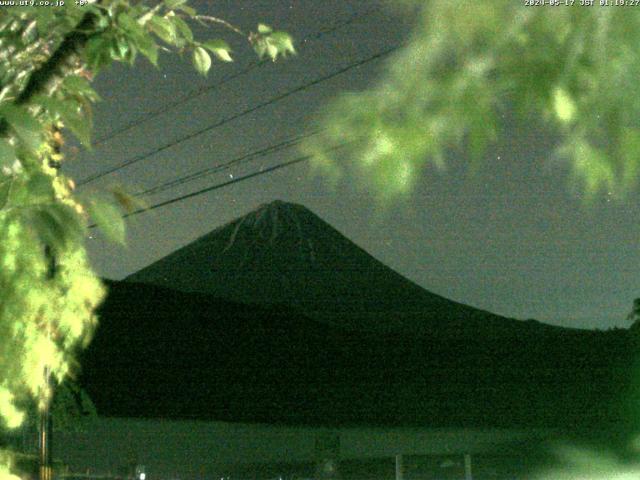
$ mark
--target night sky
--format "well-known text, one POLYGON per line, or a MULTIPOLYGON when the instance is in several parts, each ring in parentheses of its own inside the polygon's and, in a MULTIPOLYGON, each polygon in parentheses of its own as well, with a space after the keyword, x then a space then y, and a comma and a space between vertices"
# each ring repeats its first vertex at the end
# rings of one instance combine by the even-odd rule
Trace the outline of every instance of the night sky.
MULTIPOLYGON (((324 178, 313 176, 306 161, 128 219, 128 246, 123 248, 106 243, 94 229, 88 247, 99 275, 118 280, 261 204, 277 199, 303 204, 377 258, 426 289, 459 302, 514 318, 530 318, 571 327, 604 328, 628 325, 625 316, 638 292, 640 253, 636 242, 640 235, 638 194, 619 202, 606 193, 587 206, 579 190, 570 186, 570 169, 554 158, 552 151, 558 139, 534 120, 517 123, 507 113, 503 118, 504 136, 486 153, 485 166, 476 176, 468 175, 465 156, 452 151, 445 172, 425 169, 412 196, 380 213, 367 186, 347 177, 333 189, 324 178)), ((295 37, 298 55, 287 60, 261 65, 239 74, 258 59, 246 41, 223 29, 195 29, 196 38, 226 38, 232 46, 235 64, 215 62, 206 80, 195 73, 189 57, 161 54, 159 71, 141 59, 133 69, 117 64, 97 78, 94 85, 104 100, 94 108, 96 140, 100 139, 199 89, 206 91, 98 145, 92 152, 83 151, 63 167, 77 182, 133 158, 163 148, 157 153, 80 187, 79 192, 95 192, 117 184, 135 193, 207 167, 212 167, 309 131, 315 111, 338 93, 363 89, 373 84, 390 56, 364 64, 179 143, 180 139, 404 41, 411 29, 411 18, 396 15, 381 2, 370 0, 220 0, 189 2, 202 13, 219 16, 249 32, 259 21, 289 32, 295 37), (209 88, 234 75, 238 76, 215 88, 209 88)), ((300 156, 295 146, 144 198, 150 205, 257 171, 300 156)))

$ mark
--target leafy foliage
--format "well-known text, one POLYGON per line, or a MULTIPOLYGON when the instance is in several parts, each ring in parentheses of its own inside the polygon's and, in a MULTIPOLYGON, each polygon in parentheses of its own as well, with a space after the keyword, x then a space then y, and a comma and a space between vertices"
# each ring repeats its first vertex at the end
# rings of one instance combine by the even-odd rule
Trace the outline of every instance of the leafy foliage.
MULTIPOLYGON (((73 370, 75 351, 89 342, 96 323, 95 310, 104 297, 106 290, 89 265, 84 244, 88 223, 93 219, 110 239, 124 244, 125 230, 121 210, 137 207, 137 202, 123 190, 115 189, 111 200, 100 197, 79 198, 74 192, 74 182, 56 171, 62 161, 63 134, 69 130, 85 147, 90 148, 91 124, 91 104, 100 100, 90 83, 93 77, 116 60, 133 65, 139 54, 156 66, 160 51, 191 52, 197 70, 205 76, 213 63, 210 52, 217 61, 232 61, 228 44, 222 38, 200 42, 195 39, 189 23, 205 20, 221 24, 243 35, 251 45, 269 44, 266 53, 273 58, 294 51, 290 37, 280 31, 245 35, 235 27, 216 17, 201 17, 183 0, 166 0, 151 7, 144 2, 121 0, 103 0, 78 7, 69 2, 62 8, 17 7, 3 10, 0 20, 0 339, 0 425, 14 429, 23 422, 29 397, 42 409, 51 400, 51 392, 45 379, 45 370, 59 383, 73 370)), ((10 477, 5 457, 0 462, 0 479, 10 477)))
POLYGON ((251 35, 252 42, 256 51, 261 58, 268 55, 274 62, 279 55, 285 56, 290 53, 294 55, 295 51, 291 36, 285 32, 279 31, 274 31, 271 27, 264 24, 259 24, 257 28, 257 33, 251 35))
POLYGON ((523 120, 535 115, 544 120, 552 131, 561 132, 563 139, 556 153, 572 164, 574 179, 582 184, 587 193, 594 194, 603 189, 624 193, 636 185, 640 171, 640 87, 637 81, 640 71, 640 56, 637 46, 640 36, 640 17, 625 10, 600 7, 584 8, 578 4, 557 9, 523 7, 521 2, 498 0, 491 2, 460 2, 415 0, 409 3, 423 6, 422 16, 409 43, 391 58, 378 85, 362 93, 344 95, 325 111, 320 121, 327 132, 308 141, 305 149, 318 156, 316 165, 333 174, 340 174, 343 168, 335 157, 322 153, 323 146, 354 138, 363 140, 350 148, 351 157, 357 159, 355 167, 368 182, 371 177, 383 196, 393 197, 410 191, 421 168, 428 164, 438 167, 443 165, 444 152, 453 147, 466 149, 475 168, 488 148, 501 132, 500 111, 513 107, 523 120))

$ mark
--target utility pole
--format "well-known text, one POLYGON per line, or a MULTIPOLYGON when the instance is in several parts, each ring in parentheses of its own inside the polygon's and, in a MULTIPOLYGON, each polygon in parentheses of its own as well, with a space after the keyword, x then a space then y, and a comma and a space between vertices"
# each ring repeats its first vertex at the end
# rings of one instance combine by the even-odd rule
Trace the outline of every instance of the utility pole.
MULTIPOLYGON (((50 409, 50 405, 51 401, 47 401, 43 409, 40 413, 39 430, 39 480, 52 480, 51 442, 52 426, 52 421, 50 409)), ((52 389, 50 368, 47 366, 44 373, 45 388, 52 389)))
POLYGON ((403 455, 401 454, 396 454, 395 459, 395 479, 398 480, 404 480, 404 472, 403 455))
POLYGON ((467 453, 468 454, 464 454, 465 477, 465 480, 473 480, 472 471, 471 455, 467 453))

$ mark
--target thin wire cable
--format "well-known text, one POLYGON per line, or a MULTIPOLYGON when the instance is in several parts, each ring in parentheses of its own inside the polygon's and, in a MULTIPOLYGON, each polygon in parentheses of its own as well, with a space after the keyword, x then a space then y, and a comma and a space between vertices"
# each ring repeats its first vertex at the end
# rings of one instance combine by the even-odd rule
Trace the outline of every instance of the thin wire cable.
POLYGON ((264 156, 290 148, 297 145, 303 140, 312 136, 319 134, 322 130, 317 130, 308 133, 289 138, 278 143, 249 153, 233 159, 227 162, 179 177, 135 194, 136 198, 137 197, 160 193, 166 190, 171 189, 184 184, 189 183, 230 168, 246 162, 253 161, 264 156))
MULTIPOLYGON (((243 176, 210 186, 199 190, 157 203, 148 207, 138 209, 122 216, 122 218, 126 218, 160 208, 219 189, 237 183, 293 165, 299 163, 310 160, 314 155, 308 154, 289 161, 280 163, 259 171, 250 173, 243 176)), ((324 150, 325 152, 334 151, 356 142, 357 140, 352 140, 324 150)), ((95 223, 88 226, 93 229, 99 225, 95 223)))
POLYGON ((206 132, 211 131, 241 117, 278 102, 290 96, 310 88, 360 66, 383 57, 401 48, 403 44, 399 44, 341 68, 329 74, 320 77, 283 93, 255 106, 225 118, 213 124, 198 130, 146 153, 136 156, 108 169, 90 176, 78 183, 79 187, 122 169, 170 148, 185 141, 189 140, 206 132))
MULTIPOLYGON (((132 121, 120 127, 113 130, 106 135, 99 138, 93 143, 93 148, 97 147, 122 134, 165 113, 178 106, 211 91, 215 90, 227 83, 249 72, 254 69, 271 62, 265 59, 250 62, 245 68, 228 76, 216 83, 198 88, 175 101, 166 104, 155 110, 148 112, 140 119, 132 121)), ((361 14, 359 13, 353 13, 348 19, 325 30, 321 30, 307 37, 302 41, 316 40, 341 28, 349 25, 358 20, 366 18, 380 8, 374 7, 361 14)))

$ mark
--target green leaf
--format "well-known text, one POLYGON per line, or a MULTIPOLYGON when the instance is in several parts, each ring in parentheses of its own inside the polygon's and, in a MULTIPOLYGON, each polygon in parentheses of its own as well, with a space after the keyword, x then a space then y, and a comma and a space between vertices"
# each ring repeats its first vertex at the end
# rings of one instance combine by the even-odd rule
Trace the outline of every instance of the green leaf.
POLYGON ((22 33, 21 38, 23 43, 26 44, 34 42, 38 37, 37 23, 34 19, 31 23, 29 23, 22 33))
POLYGON ((164 3, 167 9, 175 9, 183 5, 188 1, 186 0, 165 0, 164 3))
POLYGON ((209 55, 205 49, 201 47, 195 47, 193 54, 193 63, 197 71, 203 75, 207 74, 211 66, 211 59, 209 55))
POLYGON ((268 45, 264 38, 255 41, 254 45, 254 49, 260 58, 262 59, 267 52, 267 47, 268 45))
POLYGON ((8 201, 11 188, 12 184, 14 180, 12 176, 4 180, 0 180, 0 210, 4 208, 8 201))
POLYGON ((107 66, 111 63, 111 58, 110 54, 111 46, 111 40, 105 36, 99 36, 92 38, 88 41, 84 51, 86 62, 90 70, 97 73, 102 67, 107 66))
POLYGON ((177 9, 185 13, 191 17, 197 16, 196 15, 197 13, 195 9, 187 5, 182 5, 178 7, 177 8, 177 9))
POLYGON ((148 21, 152 18, 154 14, 158 9, 157 7, 153 9, 149 9, 148 7, 144 6, 142 6, 145 13, 139 16, 136 21, 139 25, 144 26, 148 23, 148 21))
POLYGON ((13 164, 16 158, 15 151, 14 147, 5 139, 0 139, 0 174, 3 166, 9 166, 13 164))
POLYGON ((87 206, 88 211, 92 218, 108 239, 122 245, 125 244, 125 224, 120 211, 114 204, 104 200, 95 198, 90 200, 87 206))
POLYGON ((191 30, 187 23, 181 18, 177 16, 172 16, 171 21, 173 22, 177 32, 188 42, 192 42, 194 38, 191 30))
POLYGON ((29 221, 43 244, 48 245, 55 249, 64 249, 69 243, 79 241, 82 237, 83 228, 76 213, 68 206, 60 204, 51 204, 47 205, 40 205, 32 207, 28 212, 29 221))
POLYGON ((38 121, 24 108, 9 104, 5 104, 0 109, 0 117, 4 117, 28 150, 33 151, 38 149, 42 142, 42 127, 38 121))
MULTIPOLYGON (((84 11, 83 15, 90 12, 94 14, 96 19, 95 31, 101 31, 107 29, 110 25, 110 21, 109 16, 105 14, 104 10, 95 4, 89 4, 77 10, 84 11)), ((78 21, 81 19, 82 15, 76 20, 78 21)))
POLYGON ((28 191, 26 187, 26 182, 23 176, 12 176, 11 188, 8 193, 6 203, 7 206, 14 207, 19 206, 23 206, 29 203, 29 196, 28 191))
POLYGON ((263 34, 270 34, 273 30, 270 26, 260 23, 257 27, 258 33, 263 34))
POLYGON ((117 60, 124 61, 128 59, 130 50, 129 43, 125 37, 121 36, 118 36, 112 40, 111 51, 111 58, 117 60))
POLYGON ((152 31, 161 39, 168 44, 174 45, 177 39, 176 30, 175 24, 166 18, 157 16, 153 16, 149 21, 149 25, 152 31))
POLYGON ((128 14, 123 12, 117 16, 117 23, 121 28, 125 32, 130 34, 134 36, 134 37, 138 37, 144 34, 143 27, 132 17, 128 14))
POLYGON ((152 64, 157 67, 158 53, 158 48, 155 41, 139 22, 135 21, 131 16, 125 13, 118 14, 118 23, 126 37, 130 39, 130 47, 136 46, 140 53, 147 57, 152 64))
POLYGON ((56 250, 63 250, 66 244, 66 237, 64 227, 60 224, 56 218, 48 209, 40 207, 34 207, 28 216, 30 223, 35 230, 38 237, 43 244, 51 247, 56 250))
POLYGON ((158 48, 156 44, 153 40, 149 35, 145 34, 144 36, 137 39, 136 44, 139 50, 153 65, 157 67, 158 63, 158 48))
POLYGON ((222 40, 217 39, 203 42, 202 46, 213 53, 217 58, 223 61, 228 62, 232 62, 233 60, 229 54, 230 48, 226 42, 222 40))
POLYGON ((91 148, 91 138, 92 122, 90 117, 82 115, 79 109, 74 106, 67 103, 68 104, 63 104, 63 109, 59 112, 65 126, 71 130, 79 141, 87 148, 91 148))
POLYGON ((269 38, 271 42, 278 50, 278 52, 284 56, 288 53, 296 54, 295 50, 292 37, 287 33, 282 31, 278 31, 272 33, 269 38))
POLYGON ((119 59, 123 61, 127 61, 130 65, 134 65, 137 54, 137 50, 136 46, 125 37, 119 36, 116 39, 116 49, 118 53, 119 59))
POLYGON ((65 126, 70 129, 82 144, 87 148, 91 148, 91 134, 92 124, 91 119, 81 114, 79 106, 76 101, 70 99, 65 101, 40 95, 35 98, 33 101, 39 103, 53 113, 59 115, 65 126))
POLYGON ((53 202, 55 194, 52 181, 52 176, 39 172, 30 177, 26 185, 30 198, 31 203, 44 203, 53 202))
POLYGON ((278 48, 269 41, 269 39, 266 39, 266 46, 265 50, 267 55, 274 61, 276 60, 278 53, 278 48))
POLYGON ((85 97, 91 101, 97 101, 101 100, 99 96, 96 91, 92 88, 88 80, 83 77, 76 75, 71 75, 65 77, 62 84, 67 91, 72 94, 81 95, 85 97))

